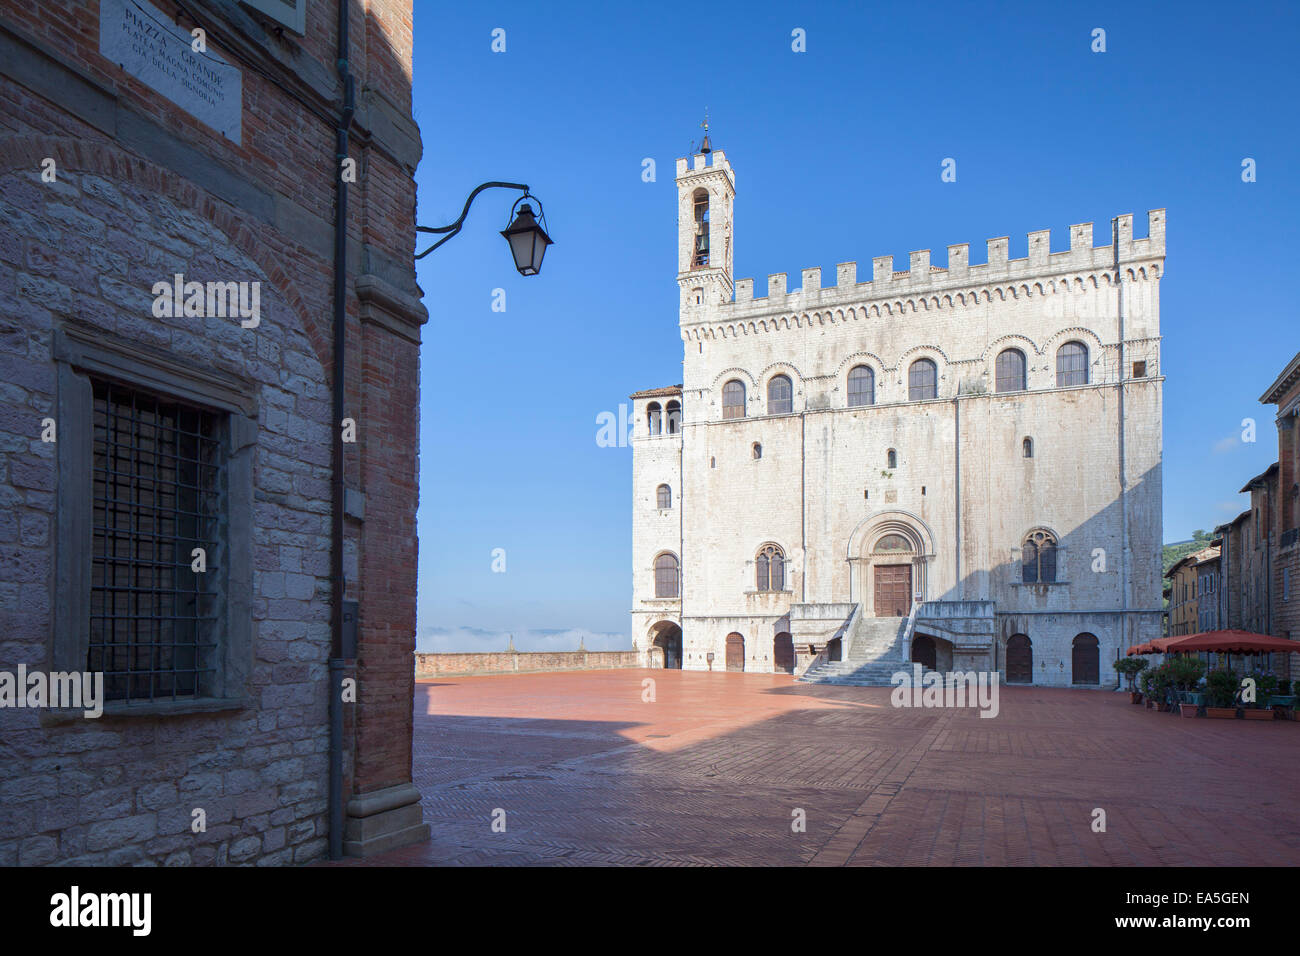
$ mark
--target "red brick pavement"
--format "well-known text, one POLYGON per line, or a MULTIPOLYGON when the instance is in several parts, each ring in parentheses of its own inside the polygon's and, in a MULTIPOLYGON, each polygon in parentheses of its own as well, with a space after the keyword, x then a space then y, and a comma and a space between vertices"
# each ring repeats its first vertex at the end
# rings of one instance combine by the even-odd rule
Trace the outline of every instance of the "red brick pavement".
POLYGON ((382 865, 1294 865, 1300 862, 1300 723, 1185 719, 1132 706, 1126 693, 1004 686, 997 718, 979 718, 974 710, 894 709, 887 688, 811 686, 773 675, 620 670, 441 679, 416 684, 414 775, 434 839, 366 861, 382 865), (1106 812, 1106 833, 1092 832, 1094 807, 1106 812), (655 679, 655 702, 642 702, 642 680, 655 679), (791 832, 796 808, 806 815, 806 833, 791 832), (505 832, 492 832, 493 812, 505 810, 505 832))

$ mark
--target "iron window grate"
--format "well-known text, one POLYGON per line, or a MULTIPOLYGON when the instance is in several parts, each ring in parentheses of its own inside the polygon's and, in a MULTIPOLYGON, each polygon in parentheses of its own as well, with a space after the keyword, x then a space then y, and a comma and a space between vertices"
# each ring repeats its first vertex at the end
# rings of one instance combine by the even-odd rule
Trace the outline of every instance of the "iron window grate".
POLYGON ((103 671, 108 700, 154 700, 209 696, 220 644, 222 601, 217 575, 220 553, 223 454, 222 415, 105 381, 93 382, 93 507, 89 671, 103 671), (204 548, 207 569, 201 573, 192 570, 193 550, 204 548))

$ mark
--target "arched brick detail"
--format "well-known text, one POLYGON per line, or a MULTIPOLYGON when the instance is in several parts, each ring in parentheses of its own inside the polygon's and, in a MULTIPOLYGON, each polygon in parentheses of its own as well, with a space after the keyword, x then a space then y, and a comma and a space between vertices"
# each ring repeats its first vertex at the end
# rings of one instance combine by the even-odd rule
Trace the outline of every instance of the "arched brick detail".
POLYGON ((321 364, 328 383, 332 370, 332 346, 329 331, 313 318, 292 280, 280 265, 282 260, 248 225, 244 217, 228 203, 215 198, 180 175, 127 152, 107 141, 93 143, 69 137, 37 136, 17 134, 0 137, 0 174, 21 170, 39 171, 43 158, 54 158, 58 169, 99 175, 153 191, 195 212, 224 234, 233 245, 255 262, 278 289, 297 317, 321 364))

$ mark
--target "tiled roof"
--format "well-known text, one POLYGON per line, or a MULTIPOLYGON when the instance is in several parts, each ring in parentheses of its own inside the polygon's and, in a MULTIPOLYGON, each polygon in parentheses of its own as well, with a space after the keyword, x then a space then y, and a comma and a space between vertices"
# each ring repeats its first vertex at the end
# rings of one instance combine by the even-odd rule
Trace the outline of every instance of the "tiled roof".
POLYGON ((629 396, 631 399, 674 396, 679 396, 682 392, 682 385, 678 385, 668 386, 644 390, 633 393, 629 396))

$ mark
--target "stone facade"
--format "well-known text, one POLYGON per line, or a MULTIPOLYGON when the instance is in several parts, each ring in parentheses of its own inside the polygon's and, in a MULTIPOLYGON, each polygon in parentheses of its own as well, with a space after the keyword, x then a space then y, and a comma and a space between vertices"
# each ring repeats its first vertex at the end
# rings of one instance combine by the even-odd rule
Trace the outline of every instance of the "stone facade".
POLYGON ((725 668, 798 673, 869 639, 872 617, 897 615, 907 651, 926 646, 938 667, 1005 669, 1007 640, 1022 634, 1031 642, 1033 683, 1067 686, 1091 675, 1072 673, 1076 637, 1096 638, 1092 684, 1114 684, 1113 662, 1128 646, 1160 635, 1161 407, 1159 288, 1164 256, 1165 212, 1150 212, 1147 238, 1133 239, 1131 215, 1116 218, 1114 244, 1093 247, 1091 224, 1071 226, 1069 250, 1052 254, 1047 231, 1029 234, 1027 259, 1009 260, 1007 238, 989 240, 987 264, 970 264, 967 244, 949 246, 946 268, 932 266, 928 249, 911 254, 908 271, 895 271, 891 256, 873 259, 870 281, 858 282, 856 263, 841 263, 829 285, 818 268, 803 269, 801 288, 790 291, 785 273, 768 276, 765 297, 755 298, 752 279, 732 279, 735 173, 722 151, 678 161, 680 333, 684 343, 683 384, 633 394, 633 638, 647 664, 676 663, 688 669, 725 668), (1055 544, 1055 572, 1024 567, 1033 542, 1055 544), (656 589, 656 563, 680 566, 678 586, 656 589), (1084 371, 1058 379, 1058 362, 1068 342, 1084 371), (1013 390, 999 390, 1000 354, 1013 350, 1004 384, 1023 374, 1013 390), (934 388, 913 379, 918 358, 932 362, 934 388), (667 428, 668 401, 680 402, 680 427, 667 428), (671 506, 661 508, 660 485, 671 490, 671 506), (870 400, 860 384, 871 375, 870 400))
MULTIPOLYGON (((331 575, 332 333, 337 120, 343 105, 336 61, 338 2, 309 3, 301 36, 230 0, 155 0, 141 10, 159 26, 204 27, 210 51, 240 70, 242 137, 225 139, 170 99, 100 54, 100 3, 84 0, 62 4, 57 17, 38 4, 0 3, 0 250, 0 672, 87 669, 86 635, 101 633, 88 604, 104 592, 89 473, 99 460, 102 382, 147 402, 173 402, 212 415, 213 468, 222 503, 214 512, 212 650, 200 650, 209 672, 190 692, 132 686, 132 700, 112 699, 99 719, 32 709, 0 709, 0 863, 284 864, 314 860, 326 852, 331 575), (194 281, 257 284, 261 320, 248 328, 233 316, 159 314, 155 284, 179 274, 194 281)), ((349 852, 425 837, 411 774, 418 428, 418 344, 425 313, 413 269, 414 170, 422 145, 410 114, 411 0, 344 0, 349 14, 351 67, 358 94, 349 155, 358 168, 346 225, 349 263, 346 402, 357 440, 345 447, 347 597, 360 603, 358 650, 345 671, 358 687, 345 713, 344 760, 349 852)), ((108 604, 125 630, 143 634, 148 613, 108 604)))

